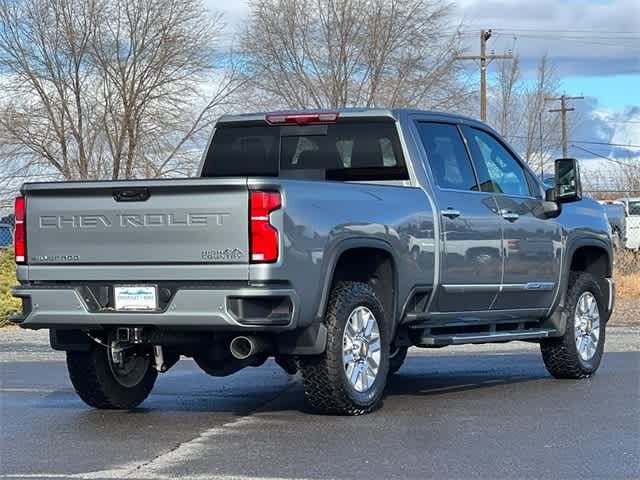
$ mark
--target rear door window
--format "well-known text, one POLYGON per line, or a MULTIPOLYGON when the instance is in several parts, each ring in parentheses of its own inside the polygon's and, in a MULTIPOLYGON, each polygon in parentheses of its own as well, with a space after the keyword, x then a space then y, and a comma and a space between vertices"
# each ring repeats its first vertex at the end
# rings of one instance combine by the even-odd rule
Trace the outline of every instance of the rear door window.
POLYGON ((417 127, 428 158, 428 164, 437 185, 441 188, 469 191, 477 190, 477 184, 475 174, 458 129, 455 125, 440 123, 420 122, 417 127))

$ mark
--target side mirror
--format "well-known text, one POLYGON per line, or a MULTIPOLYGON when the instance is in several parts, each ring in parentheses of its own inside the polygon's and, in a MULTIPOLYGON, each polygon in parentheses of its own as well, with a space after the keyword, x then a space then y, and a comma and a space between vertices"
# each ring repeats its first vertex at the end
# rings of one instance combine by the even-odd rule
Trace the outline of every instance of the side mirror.
POLYGON ((578 201, 582 199, 582 188, 579 167, 578 163, 576 159, 563 158, 555 160, 555 201, 559 203, 566 203, 578 201))

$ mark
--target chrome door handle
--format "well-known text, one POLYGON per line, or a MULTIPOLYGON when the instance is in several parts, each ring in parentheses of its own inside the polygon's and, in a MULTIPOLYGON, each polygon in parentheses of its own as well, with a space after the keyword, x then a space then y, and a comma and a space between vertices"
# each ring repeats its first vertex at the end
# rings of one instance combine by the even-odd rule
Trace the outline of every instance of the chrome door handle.
POLYGON ((441 215, 448 218, 453 220, 454 219, 460 216, 460 211, 453 209, 449 208, 441 211, 441 215))
POLYGON ((514 222, 519 219, 519 214, 512 212, 505 212, 502 214, 503 218, 510 222, 514 222))

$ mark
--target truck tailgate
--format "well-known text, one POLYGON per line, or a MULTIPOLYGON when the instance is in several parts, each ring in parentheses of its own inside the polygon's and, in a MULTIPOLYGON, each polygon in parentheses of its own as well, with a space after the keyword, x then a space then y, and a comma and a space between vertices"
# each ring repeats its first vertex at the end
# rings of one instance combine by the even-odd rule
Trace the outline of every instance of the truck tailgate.
POLYGON ((246 178, 229 178, 222 179, 151 180, 108 182, 78 182, 35 184, 27 184, 23 188, 27 204, 27 257, 29 265, 152 265, 181 264, 248 264, 248 196, 246 178))

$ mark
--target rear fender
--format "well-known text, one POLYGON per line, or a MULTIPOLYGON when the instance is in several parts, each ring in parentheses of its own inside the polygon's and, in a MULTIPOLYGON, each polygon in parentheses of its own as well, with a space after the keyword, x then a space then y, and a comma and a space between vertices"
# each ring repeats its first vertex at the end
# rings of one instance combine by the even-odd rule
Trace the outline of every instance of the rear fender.
POLYGON ((398 263, 392 247, 389 243, 384 240, 374 238, 360 237, 346 239, 341 241, 332 249, 327 262, 327 266, 324 270, 325 272, 316 315, 317 320, 321 322, 325 314, 336 270, 339 260, 344 253, 350 250, 362 248, 367 248, 381 250, 386 252, 390 255, 395 267, 394 270, 393 286, 394 292, 393 299, 392 318, 397 318, 398 277, 397 268, 398 263))

